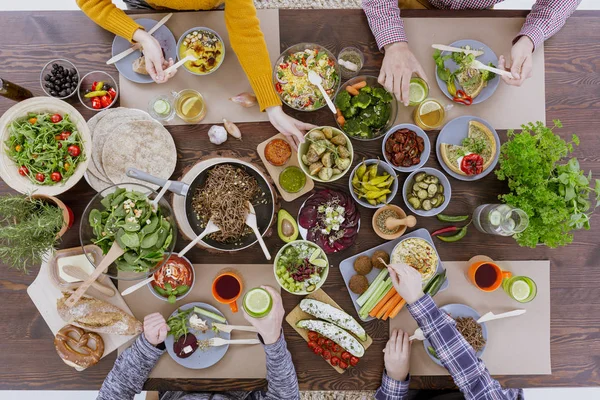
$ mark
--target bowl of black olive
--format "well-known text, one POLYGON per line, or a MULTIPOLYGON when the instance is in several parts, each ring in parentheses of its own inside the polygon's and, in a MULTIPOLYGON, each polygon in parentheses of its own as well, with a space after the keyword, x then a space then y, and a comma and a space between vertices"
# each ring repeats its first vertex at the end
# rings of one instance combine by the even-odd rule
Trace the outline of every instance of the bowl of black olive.
POLYGON ((41 71, 40 78, 41 87, 48 96, 60 99, 66 99, 74 95, 77 91, 80 78, 78 70, 73 63, 65 59, 55 59, 48 62, 41 71))

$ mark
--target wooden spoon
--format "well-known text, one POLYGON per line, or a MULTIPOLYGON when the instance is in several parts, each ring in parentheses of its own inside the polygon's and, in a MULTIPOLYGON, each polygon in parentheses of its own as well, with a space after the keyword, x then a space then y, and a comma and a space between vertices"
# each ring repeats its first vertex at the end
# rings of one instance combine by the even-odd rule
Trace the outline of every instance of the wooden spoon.
POLYGON ((410 228, 415 226, 416 224, 416 219, 414 216, 410 215, 404 218, 400 219, 395 218, 391 217, 388 217, 385 222, 385 227, 390 230, 394 230, 401 226, 405 226, 410 228))
MULTIPOLYGON (((86 281, 90 275, 80 267, 71 265, 65 265, 62 270, 68 275, 74 278, 78 279, 82 281, 86 281)), ((115 291, 111 288, 97 281, 91 283, 92 287, 108 297, 111 297, 115 295, 115 291)))
POLYGON ((96 281, 99 276, 106 271, 111 264, 117 259, 124 254, 125 251, 119 245, 115 239, 109 251, 94 271, 65 302, 66 308, 72 308, 85 293, 94 281, 96 281))

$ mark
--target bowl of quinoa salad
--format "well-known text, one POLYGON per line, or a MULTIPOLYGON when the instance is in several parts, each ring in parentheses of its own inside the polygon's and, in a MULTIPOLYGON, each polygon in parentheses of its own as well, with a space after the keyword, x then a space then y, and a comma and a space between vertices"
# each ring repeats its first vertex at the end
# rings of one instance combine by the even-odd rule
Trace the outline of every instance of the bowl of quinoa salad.
POLYGON ((340 68, 334 55, 324 47, 314 43, 301 43, 290 47, 280 55, 273 69, 273 84, 282 101, 291 108, 301 111, 314 111, 326 106, 325 100, 317 87, 309 82, 308 73, 311 69, 321 76, 323 87, 329 96, 333 97, 340 85, 340 68))

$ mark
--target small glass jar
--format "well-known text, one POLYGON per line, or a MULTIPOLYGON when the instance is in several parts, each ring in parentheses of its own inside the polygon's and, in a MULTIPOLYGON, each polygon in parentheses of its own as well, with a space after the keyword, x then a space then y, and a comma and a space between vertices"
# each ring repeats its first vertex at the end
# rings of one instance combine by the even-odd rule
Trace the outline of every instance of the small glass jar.
POLYGON ((354 47, 344 47, 340 52, 338 56, 338 63, 340 67, 340 71, 343 79, 346 80, 354 77, 358 75, 364 64, 364 56, 362 52, 358 49, 354 47), (356 68, 354 70, 353 64, 356 68))
POLYGON ((169 121, 173 119, 175 114, 175 107, 173 103, 173 97, 169 95, 160 95, 151 99, 148 104, 148 111, 151 116, 155 119, 159 121, 169 121))

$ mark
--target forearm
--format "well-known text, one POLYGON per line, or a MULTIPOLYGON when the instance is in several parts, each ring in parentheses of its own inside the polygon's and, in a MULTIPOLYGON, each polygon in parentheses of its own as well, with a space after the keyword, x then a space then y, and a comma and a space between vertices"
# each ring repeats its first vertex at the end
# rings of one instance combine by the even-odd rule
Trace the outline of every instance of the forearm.
POLYGON ((581 0, 538 0, 533 6, 531 11, 527 17, 524 25, 520 32, 518 37, 523 36, 528 36, 534 44, 535 48, 560 30, 565 23, 568 17, 575 11, 581 0))
POLYGON ((295 400, 299 399, 299 390, 297 377, 290 353, 287 348, 286 342, 282 331, 278 340, 274 344, 265 345, 267 372, 268 390, 265 398, 269 400, 277 400, 282 399, 291 400, 295 400))
POLYGON ((421 328, 426 338, 430 341, 443 365, 449 372, 457 385, 467 398, 482 398, 487 395, 492 396, 494 395, 501 399, 519 399, 523 391, 517 389, 503 390, 498 382, 492 378, 484 363, 476 357, 474 350, 457 330, 453 319, 438 308, 428 294, 414 303, 408 306, 410 312, 421 328))
POLYGON ((369 25, 379 48, 381 51, 386 45, 397 42, 406 42, 407 40, 402 19, 400 13, 397 0, 362 0, 362 7, 367 17, 369 25))
POLYGON ((409 387, 410 377, 409 375, 405 381, 397 381, 389 377, 385 371, 384 372, 382 378, 382 383, 375 395, 375 400, 402 400, 407 399, 409 387))
POLYGON ((123 400, 133 399, 135 395, 142 391, 144 383, 147 379, 151 371, 164 351, 152 346, 141 334, 135 341, 132 346, 123 352, 117 359, 113 368, 106 378, 101 388, 97 400, 112 400, 116 399, 123 400))
POLYGON ((85 14, 97 24, 116 35, 120 36, 132 42, 133 35, 136 30, 143 28, 121 10, 113 4, 111 0, 76 0, 78 5, 85 14))
POLYGON ((260 26, 260 22, 256 15, 256 10, 252 0, 226 0, 225 11, 225 20, 230 39, 231 45, 243 69, 247 76, 259 103, 261 110, 273 106, 282 105, 280 100, 274 89, 272 81, 272 68, 267 47, 260 26))

